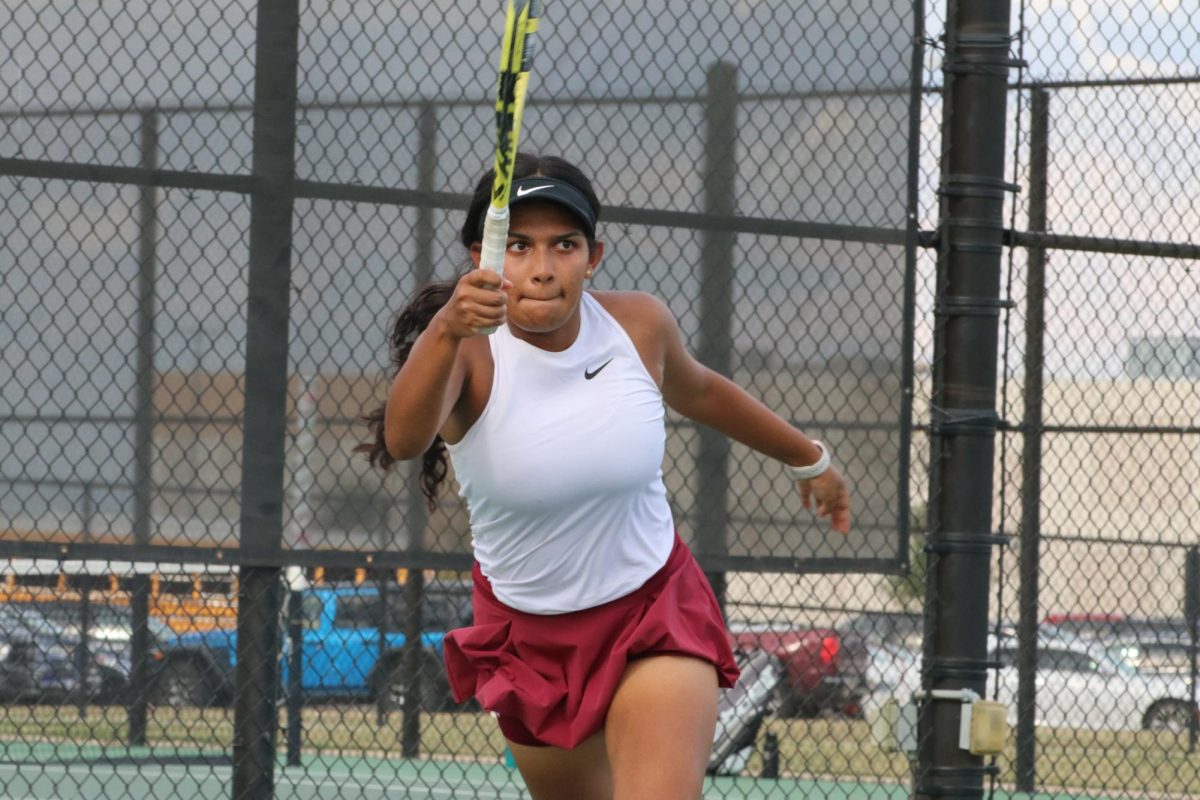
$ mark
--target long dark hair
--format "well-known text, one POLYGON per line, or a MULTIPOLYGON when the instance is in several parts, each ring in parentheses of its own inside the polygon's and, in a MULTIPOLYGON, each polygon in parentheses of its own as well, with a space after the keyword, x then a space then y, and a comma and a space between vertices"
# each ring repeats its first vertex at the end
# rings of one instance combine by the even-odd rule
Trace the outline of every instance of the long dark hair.
MULTIPOLYGON (((417 338, 426 328, 434 316, 449 300, 457 283, 455 279, 427 284, 416 292, 403 309, 395 315, 389 340, 390 360, 393 378, 405 363, 417 338)), ((447 475, 448 464, 444 441, 439 434, 422 457, 422 468, 419 480, 421 490, 431 510, 435 505, 438 492, 447 475)), ((385 471, 389 470, 397 461, 387 450, 385 439, 385 406, 380 406, 362 417, 369 430, 370 440, 356 446, 353 452, 366 454, 371 464, 385 471)))
MULTIPOLYGON (((391 372, 393 378, 404 365, 416 340, 452 295, 459 277, 448 280, 433 282, 419 288, 393 319, 389 341, 391 372)), ((518 152, 514 165, 514 178, 540 176, 560 179, 578 188, 599 218, 600 203, 589 179, 574 165, 557 156, 540 156, 518 152)), ((438 493, 448 474, 448 459, 444 442, 439 434, 422 457, 422 467, 419 481, 421 490, 431 509, 435 506, 438 493)), ((490 203, 494 170, 488 170, 477 183, 460 234, 460 241, 467 250, 480 241, 483 217, 490 203)), ((353 452, 366 454, 371 464, 386 471, 397 462, 387 451, 384 434, 385 406, 380 407, 362 416, 368 428, 370 440, 356 446, 353 452)), ((589 249, 595 240, 588 240, 589 249)))

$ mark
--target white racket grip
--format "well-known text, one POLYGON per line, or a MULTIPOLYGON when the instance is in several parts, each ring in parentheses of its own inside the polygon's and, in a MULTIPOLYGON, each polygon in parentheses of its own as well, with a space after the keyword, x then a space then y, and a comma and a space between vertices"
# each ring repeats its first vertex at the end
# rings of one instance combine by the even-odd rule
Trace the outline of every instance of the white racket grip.
MULTIPOLYGON (((510 213, 508 207, 500 208, 489 206, 486 216, 482 236, 480 263, 478 268, 491 270, 503 276, 504 261, 506 252, 510 213)), ((495 332, 496 327, 481 330, 482 335, 490 335, 495 332)))
POLYGON ((486 216, 482 236, 482 246, 480 264, 480 269, 489 269, 502 275, 506 249, 510 214, 508 207, 499 209, 489 206, 486 216))

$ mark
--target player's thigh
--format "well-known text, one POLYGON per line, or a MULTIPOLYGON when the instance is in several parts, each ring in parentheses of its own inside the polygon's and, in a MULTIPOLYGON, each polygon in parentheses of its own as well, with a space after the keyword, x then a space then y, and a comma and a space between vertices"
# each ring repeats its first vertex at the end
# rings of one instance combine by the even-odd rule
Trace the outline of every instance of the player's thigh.
POLYGON ((676 798, 695 800, 699 797, 716 725, 718 688, 716 668, 709 662, 685 656, 663 655, 639 659, 630 663, 618 688, 607 717, 605 734, 616 799, 651 797, 661 800, 676 798))
POLYGON ((533 800, 609 800, 613 797, 612 778, 607 756, 604 733, 600 731, 573 749, 550 747, 533 747, 509 742, 509 747, 533 800))

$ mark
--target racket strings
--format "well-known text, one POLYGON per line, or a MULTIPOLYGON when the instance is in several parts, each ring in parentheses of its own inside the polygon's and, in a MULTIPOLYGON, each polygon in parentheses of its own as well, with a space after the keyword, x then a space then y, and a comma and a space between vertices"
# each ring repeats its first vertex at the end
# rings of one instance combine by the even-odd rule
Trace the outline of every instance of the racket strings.
POLYGON ((497 145, 492 197, 492 207, 499 209, 507 206, 512 182, 520 126, 538 22, 539 4, 534 0, 526 0, 518 5, 510 0, 507 8, 497 92, 496 119, 497 145))

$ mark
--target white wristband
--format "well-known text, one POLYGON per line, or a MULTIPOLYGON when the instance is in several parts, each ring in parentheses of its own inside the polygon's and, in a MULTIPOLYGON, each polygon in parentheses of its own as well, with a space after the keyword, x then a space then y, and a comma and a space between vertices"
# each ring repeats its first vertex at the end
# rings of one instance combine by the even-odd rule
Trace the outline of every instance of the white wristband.
POLYGON ((814 444, 819 448, 821 455, 815 463, 807 466, 795 466, 784 464, 785 469, 794 480, 808 480, 819 476, 827 471, 831 464, 831 457, 828 449, 821 441, 813 440, 814 444))

